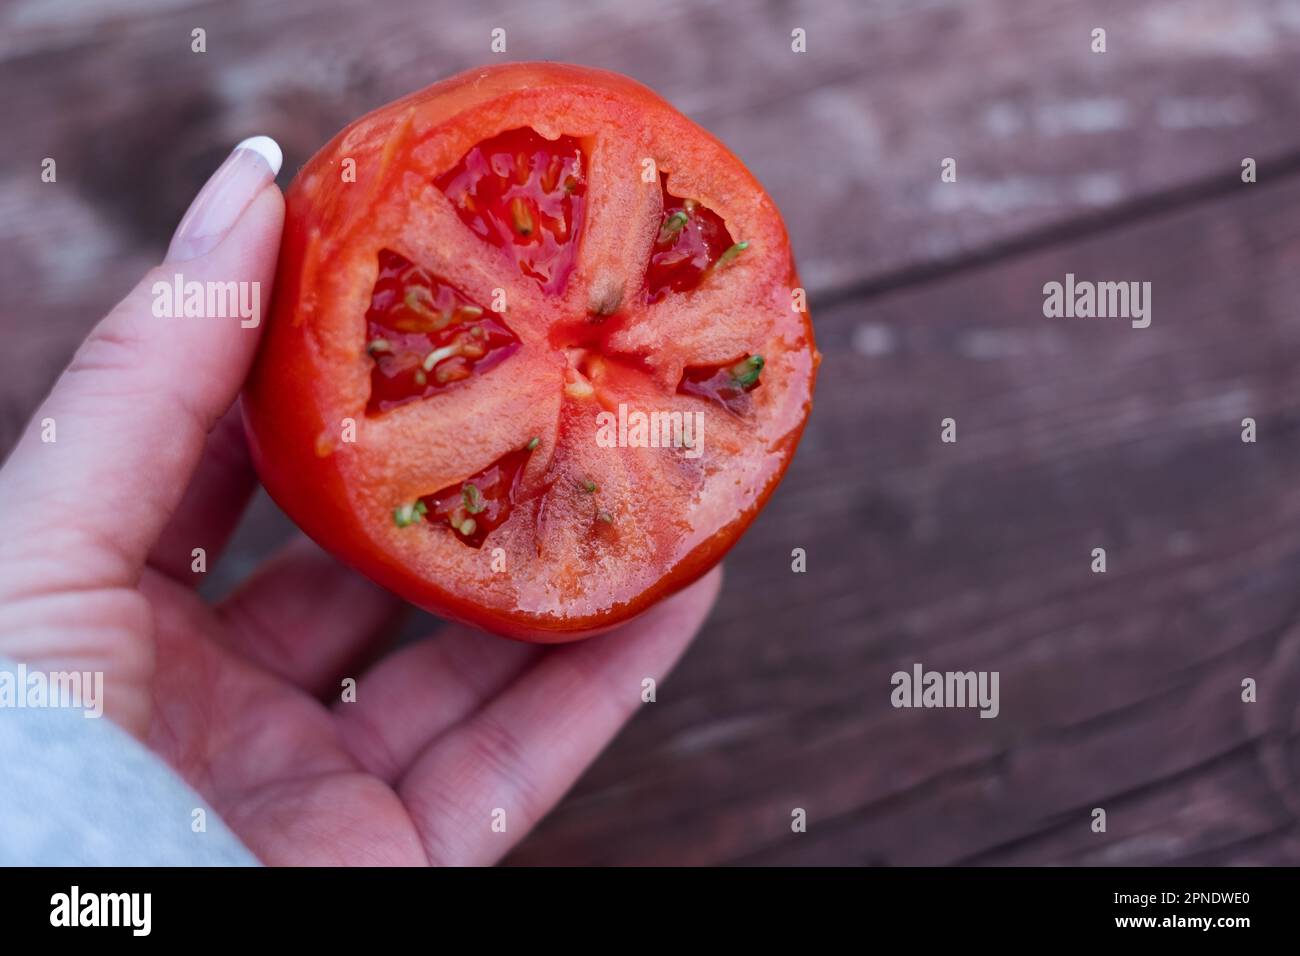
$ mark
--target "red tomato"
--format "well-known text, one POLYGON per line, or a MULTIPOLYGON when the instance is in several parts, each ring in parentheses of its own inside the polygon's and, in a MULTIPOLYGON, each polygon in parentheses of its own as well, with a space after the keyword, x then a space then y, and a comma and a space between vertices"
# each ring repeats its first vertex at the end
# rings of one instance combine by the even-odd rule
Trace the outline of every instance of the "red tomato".
POLYGON ((245 395, 244 408, 256 465, 271 496, 305 531, 342 560, 420 607, 509 636, 538 641, 569 641, 620 623, 698 578, 721 559, 770 496, 790 460, 810 409, 818 358, 783 223, 770 198, 730 151, 647 89, 617 74, 559 64, 515 64, 464 73, 377 110, 347 127, 304 166, 287 192, 288 215, 269 326, 245 395))

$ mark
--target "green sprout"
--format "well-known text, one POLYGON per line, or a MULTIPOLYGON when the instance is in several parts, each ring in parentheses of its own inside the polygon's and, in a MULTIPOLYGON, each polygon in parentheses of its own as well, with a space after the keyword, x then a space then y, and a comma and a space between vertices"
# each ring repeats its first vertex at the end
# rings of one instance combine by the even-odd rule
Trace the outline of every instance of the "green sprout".
POLYGON ((749 248, 749 241, 741 241, 734 244, 722 253, 712 268, 718 269, 722 268, 739 256, 743 252, 749 248))
POLYGON ((427 506, 421 499, 414 502, 403 504, 396 508, 393 513, 395 523, 400 529, 414 524, 422 517, 427 514, 427 506))
POLYGON ((732 366, 727 371, 736 387, 747 390, 753 387, 758 381, 765 364, 764 358, 760 355, 754 354, 732 366))
POLYGON ((432 371, 436 365, 446 359, 459 354, 460 350, 459 345, 452 344, 431 351, 424 359, 422 363, 422 367, 425 372, 432 371))
POLYGON ((673 240, 689 221, 689 215, 683 208, 675 211, 665 220, 658 237, 658 244, 665 244, 673 240))

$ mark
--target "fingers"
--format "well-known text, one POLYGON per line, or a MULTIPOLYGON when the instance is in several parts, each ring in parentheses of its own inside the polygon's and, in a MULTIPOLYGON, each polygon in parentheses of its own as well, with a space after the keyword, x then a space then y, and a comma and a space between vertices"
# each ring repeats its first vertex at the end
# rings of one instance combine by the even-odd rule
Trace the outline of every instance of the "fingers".
POLYGON ((195 549, 203 549, 204 567, 214 566, 258 483, 250 458, 238 402, 237 401, 208 434, 199 464, 179 504, 149 555, 148 564, 175 580, 196 585, 204 576, 194 570, 195 549))
POLYGON ((0 558, 27 572, 4 576, 13 587, 60 589, 134 585, 151 547, 179 502, 202 451, 209 431, 232 404, 245 378, 260 336, 262 312, 268 305, 283 218, 283 200, 273 182, 280 151, 256 143, 236 150, 199 195, 176 232, 166 263, 149 273, 92 331, 21 439, 0 477, 0 558))
POLYGON ((498 696, 463 723, 436 739, 402 779, 397 789, 416 823, 431 860, 442 864, 482 865, 499 859, 548 812, 641 704, 643 680, 664 678, 704 621, 716 597, 722 576, 717 568, 699 582, 619 630, 581 643, 552 648, 498 696))
POLYGON ((359 683, 355 702, 335 704, 341 736, 345 745, 363 768, 393 785, 423 749, 447 729, 461 722, 494 697, 545 652, 542 646, 501 639, 458 625, 449 625, 432 638, 398 650, 374 666, 359 683))
POLYGON ((297 537, 271 558, 217 609, 228 625, 225 645, 245 659, 318 696, 337 694, 341 677, 356 675, 380 649, 379 640, 393 631, 408 607, 403 601, 337 562, 306 537, 297 537))

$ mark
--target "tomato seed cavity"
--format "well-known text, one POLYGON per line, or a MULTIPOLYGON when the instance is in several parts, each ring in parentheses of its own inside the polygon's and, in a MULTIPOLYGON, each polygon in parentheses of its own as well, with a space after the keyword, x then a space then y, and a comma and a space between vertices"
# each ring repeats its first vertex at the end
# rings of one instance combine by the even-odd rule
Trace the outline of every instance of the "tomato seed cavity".
POLYGON ((722 219, 709 209, 696 201, 672 196, 666 188, 667 176, 661 173, 663 214, 646 273, 647 302, 652 303, 660 300, 669 292, 685 292, 697 287, 712 267, 729 254, 733 257, 747 245, 734 243, 722 219))
POLYGON ((460 217, 476 234, 496 246, 512 253, 521 271, 538 282, 549 295, 562 292, 573 269, 577 250, 574 241, 582 226, 586 189, 585 158, 577 139, 565 135, 549 141, 528 127, 506 131, 471 148, 454 168, 435 179, 435 185, 449 197, 460 217))
POLYGON ((474 374, 481 374, 507 358, 520 346, 520 340, 495 313, 485 311, 445 281, 389 249, 379 251, 379 272, 367 314, 367 352, 374 361, 367 414, 375 414, 435 393, 474 374))
POLYGON ((679 393, 703 398, 715 402, 735 414, 743 414, 749 410, 751 402, 748 393, 760 385, 760 378, 765 362, 761 355, 751 355, 735 362, 712 366, 693 366, 685 368, 677 389, 679 393))
POLYGON ((506 522, 514 506, 517 487, 524 467, 535 445, 530 440, 529 447, 507 453, 487 468, 462 481, 418 500, 426 509, 425 518, 434 525, 448 528, 464 543, 474 548, 480 548, 489 533, 506 522))

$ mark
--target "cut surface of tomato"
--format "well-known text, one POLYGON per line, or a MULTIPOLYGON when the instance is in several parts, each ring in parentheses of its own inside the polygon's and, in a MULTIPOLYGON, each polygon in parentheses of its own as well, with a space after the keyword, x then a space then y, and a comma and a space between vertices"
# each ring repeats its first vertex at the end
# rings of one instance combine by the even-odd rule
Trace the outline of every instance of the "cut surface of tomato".
POLYGON ((819 358, 783 224, 763 189, 727 149, 648 90, 617 74, 557 64, 514 64, 465 73, 382 108, 349 126, 305 165, 287 192, 287 218, 272 314, 242 403, 255 463, 270 494, 303 529, 331 552, 416 605, 501 634, 532 641, 570 641, 617 625, 697 579, 722 558, 766 503, 789 463, 809 412, 819 358))

